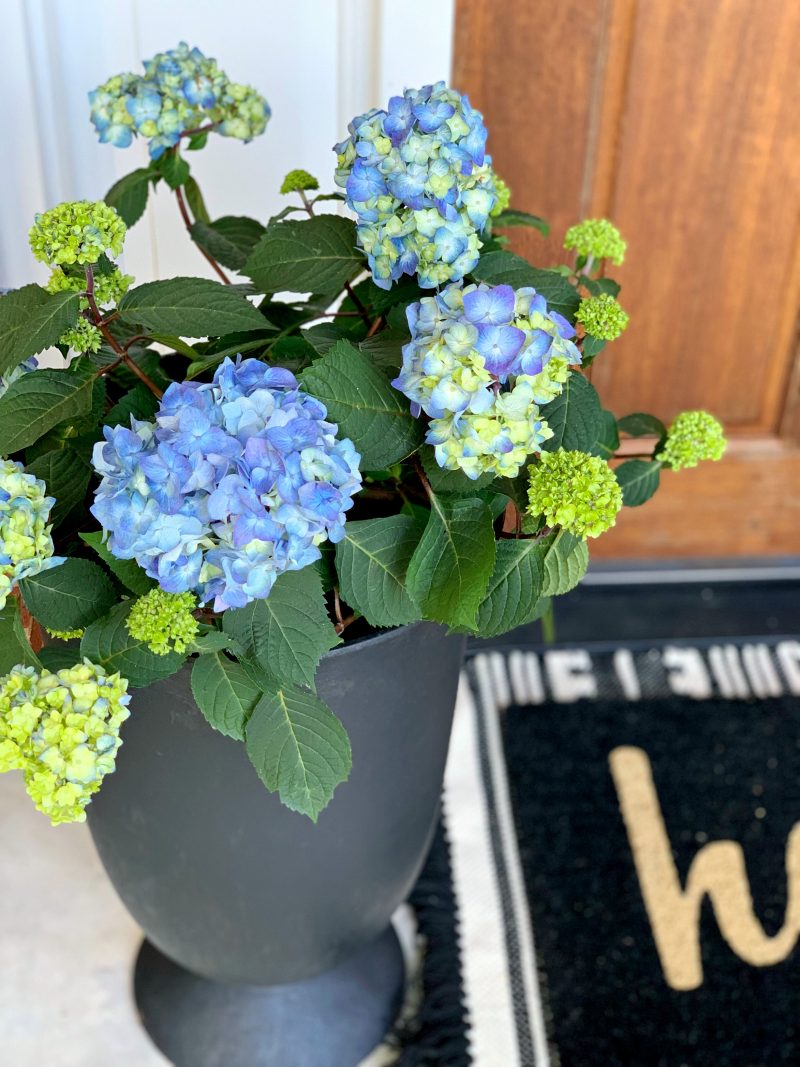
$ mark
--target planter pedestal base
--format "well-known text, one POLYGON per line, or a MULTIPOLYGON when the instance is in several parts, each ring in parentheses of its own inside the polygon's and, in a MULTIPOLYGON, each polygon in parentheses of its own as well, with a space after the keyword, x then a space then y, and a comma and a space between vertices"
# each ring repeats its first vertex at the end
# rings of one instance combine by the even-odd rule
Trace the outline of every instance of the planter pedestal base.
POLYGON ((307 980, 279 986, 234 985, 201 978, 178 966, 145 940, 137 959, 134 982, 135 994, 142 1021, 152 1040, 176 1067, 355 1067, 378 1045, 391 1028, 400 1009, 405 981, 404 955, 391 925, 382 937, 334 969, 307 980))

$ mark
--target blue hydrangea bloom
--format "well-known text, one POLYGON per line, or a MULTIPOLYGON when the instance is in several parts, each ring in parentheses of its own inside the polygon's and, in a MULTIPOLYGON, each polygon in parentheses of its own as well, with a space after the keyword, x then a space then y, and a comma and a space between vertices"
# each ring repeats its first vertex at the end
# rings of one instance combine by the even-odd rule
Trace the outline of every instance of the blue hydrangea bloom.
POLYGON ((350 137, 335 146, 338 162, 335 182, 346 191, 347 204, 358 216, 357 236, 361 248, 366 252, 376 285, 386 289, 405 274, 416 274, 422 288, 435 288, 450 281, 462 279, 477 263, 481 243, 479 236, 497 199, 495 179, 485 148, 487 134, 481 114, 470 106, 468 99, 439 82, 391 99, 386 110, 373 109, 349 123, 350 137))
POLYGON ((101 141, 119 147, 129 147, 135 134, 148 138, 150 156, 157 160, 167 149, 176 146, 184 132, 211 124, 222 135, 248 141, 264 131, 271 113, 265 99, 252 88, 232 82, 213 59, 182 41, 176 48, 159 54, 144 63, 145 75, 125 73, 113 77, 89 94, 92 121, 101 141))
POLYGON ((414 414, 424 411, 431 418, 426 439, 434 447, 438 464, 447 469, 461 469, 473 479, 487 472, 514 477, 525 461, 552 434, 539 413, 539 405, 550 401, 561 392, 570 366, 581 363, 580 352, 573 341, 575 330, 563 316, 548 308, 546 300, 531 287, 515 290, 510 286, 451 284, 437 294, 410 305, 406 311, 412 340, 404 346, 402 370, 392 384, 411 400, 414 414))
POLYGON ((301 391, 291 372, 241 357, 235 363, 226 358, 210 383, 173 383, 165 393, 154 423, 131 420, 131 427, 104 428, 104 440, 96 444, 92 463, 102 479, 91 510, 108 534, 108 549, 120 559, 134 559, 168 592, 194 591, 203 604, 213 599, 217 612, 266 597, 280 572, 300 569, 320 558, 319 545, 326 540, 337 542, 343 538, 346 513, 360 487, 359 458, 350 439, 338 439, 323 404, 301 391))
POLYGON ((7 598, 20 580, 57 566, 64 562, 64 557, 55 556, 49 520, 54 498, 47 496, 45 483, 31 474, 27 473, 21 463, 0 457, 0 611, 4 608, 7 598))

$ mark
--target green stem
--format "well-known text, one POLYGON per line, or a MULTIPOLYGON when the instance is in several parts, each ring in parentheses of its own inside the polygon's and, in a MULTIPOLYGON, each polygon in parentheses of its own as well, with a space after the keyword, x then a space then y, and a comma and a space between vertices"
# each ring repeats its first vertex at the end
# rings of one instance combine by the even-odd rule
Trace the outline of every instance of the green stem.
POLYGON ((542 637, 545 644, 552 645, 556 642, 556 628, 553 602, 551 601, 541 618, 542 637))

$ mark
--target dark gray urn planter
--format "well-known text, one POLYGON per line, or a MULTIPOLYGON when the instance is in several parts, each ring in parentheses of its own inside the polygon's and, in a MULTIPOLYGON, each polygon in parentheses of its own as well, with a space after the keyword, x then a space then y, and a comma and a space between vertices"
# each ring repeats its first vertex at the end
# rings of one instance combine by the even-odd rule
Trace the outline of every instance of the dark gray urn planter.
POLYGON ((324 657, 317 676, 318 693, 340 717, 351 737, 354 768, 316 824, 286 809, 261 784, 241 744, 221 736, 206 723, 192 700, 188 670, 134 694, 115 771, 87 811, 95 844, 115 888, 147 939, 137 962, 135 990, 143 1021, 156 1043, 178 1067, 353 1067, 377 1045, 393 1021, 404 985, 403 958, 389 920, 418 877, 435 828, 464 640, 423 622, 338 648, 324 657))

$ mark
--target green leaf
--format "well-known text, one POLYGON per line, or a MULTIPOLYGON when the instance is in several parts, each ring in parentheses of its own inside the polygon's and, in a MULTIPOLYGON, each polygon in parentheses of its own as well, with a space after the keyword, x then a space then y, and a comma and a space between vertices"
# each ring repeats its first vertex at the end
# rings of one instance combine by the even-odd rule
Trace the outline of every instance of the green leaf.
POLYGON ((667 433, 664 423, 656 417, 646 413, 635 413, 618 419, 618 429, 632 437, 649 436, 662 437, 667 433))
POLYGON ((63 332, 76 324, 79 311, 79 295, 74 292, 49 293, 38 285, 30 284, 0 297, 0 374, 4 374, 28 358, 57 343, 63 332))
POLYGON ((134 560, 122 560, 115 557, 103 541, 103 535, 101 531, 82 532, 78 535, 85 543, 89 545, 115 576, 127 589, 138 596, 142 596, 149 592, 156 584, 134 560))
POLYGON ((580 300, 575 288, 557 271, 537 269, 521 257, 507 251, 496 251, 482 255, 472 273, 475 278, 493 284, 508 284, 514 287, 533 286, 545 299, 550 309, 558 312, 573 322, 580 300))
POLYGON ((278 793, 285 807, 308 816, 315 823, 320 813, 330 801, 336 786, 348 778, 353 763, 350 745, 345 729, 332 711, 313 694, 291 688, 280 688, 273 692, 266 693, 258 702, 246 726, 246 751, 259 776, 269 790, 278 793))
POLYGON ((600 413, 597 437, 593 446, 589 450, 591 454, 608 460, 615 455, 620 443, 616 420, 612 412, 602 409, 600 413))
POLYGON ((116 210, 129 228, 133 226, 141 217, 145 210, 147 203, 149 191, 149 186, 153 176, 149 168, 140 168, 125 176, 114 184, 105 195, 105 202, 116 210))
POLYGON ((338 292, 364 265, 363 257, 356 247, 355 225, 352 221, 336 215, 321 215, 306 220, 271 223, 245 263, 244 272, 266 293, 280 291, 328 293, 338 292))
POLYGON ((200 632, 192 642, 191 652, 200 654, 218 652, 236 648, 235 643, 231 637, 220 630, 212 628, 210 628, 205 632, 200 632))
POLYGON ((420 612, 405 589, 405 578, 409 563, 423 532, 423 526, 413 518, 403 514, 389 517, 346 522, 344 539, 336 545, 336 566, 339 577, 341 594, 345 602, 360 613, 372 626, 387 627, 411 622, 420 618, 420 612))
POLYGON ((302 374, 303 388, 325 404, 329 419, 338 424, 340 437, 350 437, 361 456, 361 468, 365 470, 379 470, 404 458, 417 448, 422 438, 422 427, 420 421, 412 417, 408 403, 371 362, 347 341, 341 340, 302 374))
POLYGON ((584 369, 590 366, 599 353, 605 348, 607 342, 589 335, 584 338, 582 349, 582 365, 584 369))
POLYGON ((406 587, 411 598, 422 608, 424 617, 456 627, 475 628, 479 605, 484 599, 495 561, 495 543, 490 509, 483 501, 475 499, 445 499, 433 495, 430 516, 422 538, 409 563, 406 580, 406 587))
POLYGON ((621 289, 620 285, 612 279, 603 277, 595 279, 583 278, 582 283, 592 295, 600 295, 604 293, 616 297, 621 289))
POLYGON ((256 220, 247 217, 225 216, 212 223, 198 221, 192 226, 191 233, 193 239, 223 265, 235 271, 241 271, 254 248, 266 231, 264 226, 256 220))
POLYGON ((75 419, 88 413, 91 409, 94 375, 90 365, 80 362, 75 370, 40 370, 23 376, 13 383, 0 398, 0 454, 7 455, 32 444, 53 427, 68 419, 75 419))
POLYGON ((391 329, 385 329, 359 343, 359 349, 369 357, 370 361, 391 379, 396 377, 402 364, 402 348, 409 340, 408 332, 402 332, 391 329))
POLYGON ((561 595, 569 591, 577 585, 587 570, 589 557, 586 541, 579 539, 572 534, 562 530, 542 542, 547 547, 544 562, 544 581, 541 596, 548 597, 561 595))
POLYGON ((16 666, 20 665, 31 666, 38 666, 38 660, 25 636, 19 613, 18 600, 14 597, 8 597, 4 606, 0 612, 0 677, 5 675, 16 666))
POLYGON ((76 558, 68 558, 60 565, 23 579, 19 583, 20 592, 31 615, 42 625, 51 630, 66 631, 85 627, 105 615, 119 599, 111 581, 100 567, 88 560, 76 558))
POLYGON ((548 546, 531 539, 506 539, 497 542, 495 566, 489 581, 486 597, 479 607, 476 631, 481 637, 493 637, 529 622, 537 609, 544 582, 544 562, 548 546))
POLYGON ((79 659, 79 654, 76 650, 71 639, 69 644, 60 642, 51 645, 47 645, 40 649, 38 657, 43 668, 56 674, 60 670, 73 668, 79 659))
POLYGON ((87 628, 81 641, 80 654, 106 669, 110 673, 118 672, 127 679, 132 687, 146 687, 177 672, 185 661, 186 655, 173 652, 163 655, 156 655, 142 642, 132 637, 127 628, 126 621, 133 604, 132 600, 116 605, 109 614, 93 623, 87 628))
POLYGON ((198 350, 179 337, 172 335, 154 333, 150 335, 153 340, 166 346, 178 353, 185 356, 191 360, 198 360, 200 357, 198 350))
POLYGON ((519 226, 533 227, 545 236, 549 234, 550 227, 546 221, 538 216, 517 210, 511 209, 502 212, 492 219, 492 229, 519 226))
POLYGON ((144 325, 146 329, 164 334, 193 337, 216 336, 229 332, 261 330, 268 324, 258 310, 244 297, 229 287, 209 279, 179 277, 161 281, 148 282, 129 291, 123 298, 119 306, 120 315, 133 323, 144 325))
POLYGON ((129 427, 131 417, 141 420, 151 420, 158 409, 159 402, 149 388, 142 383, 139 383, 123 395, 120 399, 108 412, 104 419, 104 424, 113 427, 119 425, 129 427))
POLYGON ((323 654, 340 642, 326 611, 319 573, 313 568, 307 567, 301 570, 285 572, 276 581, 267 598, 253 601, 244 608, 227 610, 223 616, 223 628, 241 647, 247 656, 255 659, 263 669, 280 681, 314 688, 316 668, 323 654))
POLYGON ((195 151, 204 148, 208 140, 209 135, 209 131, 206 130, 199 133, 192 135, 189 140, 187 146, 187 150, 195 151))
MULTIPOLYGON (((193 177, 189 176, 184 184, 184 189, 187 202, 193 216, 199 222, 209 223, 210 219, 200 187, 193 177)), ((187 148, 193 149, 194 147, 191 140, 187 148)))
POLYGON ((460 470, 452 471, 441 468, 436 461, 433 448, 425 444, 420 451, 420 457, 427 477, 433 491, 438 494, 462 496, 474 496, 481 490, 491 485, 495 479, 493 473, 484 473, 474 480, 469 478, 460 470))
POLYGON ((73 510, 83 504, 88 487, 92 469, 85 460, 70 448, 51 450, 38 457, 27 465, 27 472, 44 481, 49 495, 56 498, 50 516, 53 526, 58 526, 73 510))
POLYGON ((245 728, 247 720, 263 694, 242 666, 219 651, 214 651, 199 656, 191 671, 191 688, 197 706, 212 727, 226 736, 239 741, 245 741, 245 728))
POLYGON ((640 506, 652 497, 658 488, 660 480, 660 469, 661 463, 657 462, 634 459, 623 463, 615 469, 615 474, 623 494, 623 503, 627 506, 640 506))
POLYGON ((190 166, 177 152, 167 151, 160 158, 157 165, 159 172, 171 189, 175 190, 184 184, 190 176, 190 166))
POLYGON ((543 448, 548 451, 566 450, 589 451, 597 440, 601 429, 601 405, 597 392, 588 380, 578 373, 570 373, 561 394, 542 408, 542 413, 553 433, 553 437, 544 443, 543 448))

